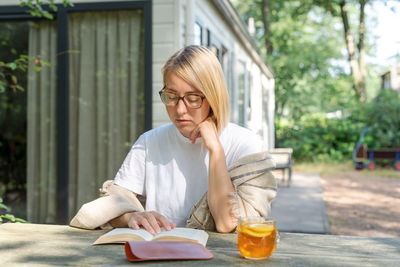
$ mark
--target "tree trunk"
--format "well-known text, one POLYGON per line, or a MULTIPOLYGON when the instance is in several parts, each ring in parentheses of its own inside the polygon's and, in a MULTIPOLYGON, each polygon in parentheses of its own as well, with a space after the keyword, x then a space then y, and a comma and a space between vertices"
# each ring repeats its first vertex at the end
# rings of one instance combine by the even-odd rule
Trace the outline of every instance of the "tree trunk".
POLYGON ((360 8, 359 29, 359 40, 358 44, 359 58, 359 62, 361 78, 362 82, 361 93, 361 101, 364 101, 363 102, 367 100, 366 87, 367 72, 367 68, 365 60, 366 53, 364 44, 365 30, 365 7, 367 0, 360 0, 360 8))
POLYGON ((365 55, 364 42, 364 31, 365 27, 364 22, 364 14, 365 0, 361 0, 360 23, 359 31, 360 35, 360 39, 358 43, 359 55, 359 60, 357 60, 357 54, 354 37, 351 33, 350 28, 347 12, 347 8, 346 1, 342 0, 340 3, 341 16, 343 24, 344 30, 344 34, 346 46, 348 52, 352 75, 355 92, 359 100, 363 102, 366 101, 366 90, 365 85, 366 75, 365 55))
POLYGON ((273 51, 273 48, 272 43, 270 37, 271 37, 270 30, 269 11, 269 5, 268 0, 263 0, 262 3, 262 14, 264 30, 264 34, 265 44, 266 50, 268 55, 271 55, 273 51))

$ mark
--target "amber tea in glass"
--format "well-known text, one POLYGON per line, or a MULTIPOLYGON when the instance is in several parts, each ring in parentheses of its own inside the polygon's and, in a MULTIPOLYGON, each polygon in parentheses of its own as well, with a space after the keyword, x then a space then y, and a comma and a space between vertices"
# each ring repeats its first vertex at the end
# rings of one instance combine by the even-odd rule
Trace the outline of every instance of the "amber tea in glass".
POLYGON ((243 257, 250 259, 262 259, 267 258, 272 255, 275 250, 277 241, 277 234, 276 223, 274 220, 261 217, 240 217, 238 223, 237 231, 238 233, 238 237, 237 244, 239 251, 243 257))

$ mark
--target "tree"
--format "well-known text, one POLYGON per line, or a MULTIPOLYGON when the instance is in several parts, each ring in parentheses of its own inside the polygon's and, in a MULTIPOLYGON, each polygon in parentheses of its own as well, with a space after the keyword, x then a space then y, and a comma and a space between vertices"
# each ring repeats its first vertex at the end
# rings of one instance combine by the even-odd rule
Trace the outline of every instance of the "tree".
POLYGON ((257 36, 264 49, 267 55, 274 55, 274 51, 281 49, 272 40, 276 34, 273 29, 275 24, 279 22, 281 18, 276 16, 277 11, 287 8, 289 1, 292 8, 289 14, 298 17, 314 12, 317 7, 322 8, 326 13, 321 16, 331 15, 332 19, 339 18, 342 25, 342 34, 348 57, 347 57, 350 67, 354 94, 357 100, 364 102, 367 100, 366 86, 367 73, 367 67, 365 59, 366 55, 366 34, 367 32, 365 20, 365 7, 372 0, 333 0, 329 1, 321 0, 278 1, 276 0, 259 0, 255 1, 233 1, 239 12, 245 19, 250 16, 254 17, 262 25, 261 29, 264 34, 257 36), (350 15, 354 15, 354 13, 358 13, 358 20, 356 24, 350 19, 350 15), (261 10, 261 15, 254 11, 250 12, 250 9, 261 10))
POLYGON ((354 98, 345 97, 353 94, 350 81, 342 65, 333 65, 332 61, 346 61, 340 49, 345 46, 342 42, 342 32, 334 25, 340 23, 339 18, 332 18, 325 15, 325 10, 318 6, 301 11, 302 4, 298 1, 259 0, 254 1, 234 1, 234 3, 243 20, 247 21, 250 16, 255 19, 256 32, 255 36, 265 56, 266 60, 273 68, 275 75, 275 94, 276 118, 284 117, 298 118, 307 113, 314 112, 330 112, 353 104, 354 98), (267 36, 265 32, 271 33, 267 36))
POLYGON ((344 38, 348 55, 348 60, 350 64, 353 81, 353 86, 357 97, 361 102, 365 102, 367 99, 366 87, 367 71, 367 66, 365 60, 366 53, 365 44, 365 36, 366 32, 365 19, 365 6, 371 0, 357 0, 353 1, 352 5, 358 5, 359 16, 358 23, 358 29, 356 33, 353 32, 351 24, 349 20, 349 0, 336 0, 332 1, 314 0, 310 4, 321 6, 333 16, 340 16, 342 21, 344 38))
POLYGON ((366 55, 364 43, 365 29, 365 10, 366 0, 359 0, 360 9, 359 21, 358 34, 358 38, 357 45, 355 45, 355 39, 351 32, 350 25, 347 12, 348 8, 345 0, 341 0, 339 4, 340 8, 340 12, 343 23, 344 32, 344 36, 348 53, 349 59, 350 64, 352 72, 354 89, 356 94, 363 103, 367 100, 366 88, 367 66, 366 68, 365 55, 366 55))
POLYGON ((262 0, 262 8, 261 6, 262 14, 262 18, 264 31, 264 35, 266 51, 268 55, 271 55, 273 51, 273 47, 272 42, 270 36, 271 36, 270 27, 270 4, 269 6, 270 0, 262 0))

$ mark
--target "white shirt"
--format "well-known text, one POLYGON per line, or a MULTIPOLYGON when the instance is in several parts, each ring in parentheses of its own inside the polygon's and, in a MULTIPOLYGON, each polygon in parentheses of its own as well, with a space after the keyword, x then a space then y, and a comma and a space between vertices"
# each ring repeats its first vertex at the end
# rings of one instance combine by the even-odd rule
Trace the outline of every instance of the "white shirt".
MULTIPOLYGON (((156 211, 178 226, 185 226, 192 207, 208 189, 208 178, 209 154, 201 139, 197 139, 195 144, 181 134, 173 124, 170 123, 151 130, 141 135, 131 149, 123 163, 114 180, 115 184, 122 186, 138 194, 146 197, 146 211, 156 211)), ((220 135, 220 140, 225 152, 227 168, 240 158, 250 154, 261 152, 264 146, 259 138, 249 130, 234 124, 229 123, 220 135)))

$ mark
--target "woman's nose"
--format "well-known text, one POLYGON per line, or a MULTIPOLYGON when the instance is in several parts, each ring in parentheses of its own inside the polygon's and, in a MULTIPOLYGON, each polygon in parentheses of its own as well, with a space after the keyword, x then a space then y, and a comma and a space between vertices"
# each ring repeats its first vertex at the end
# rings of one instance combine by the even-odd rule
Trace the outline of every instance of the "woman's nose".
POLYGON ((183 114, 187 112, 187 109, 186 104, 185 104, 183 99, 179 99, 177 104, 176 105, 176 110, 178 114, 183 114))

